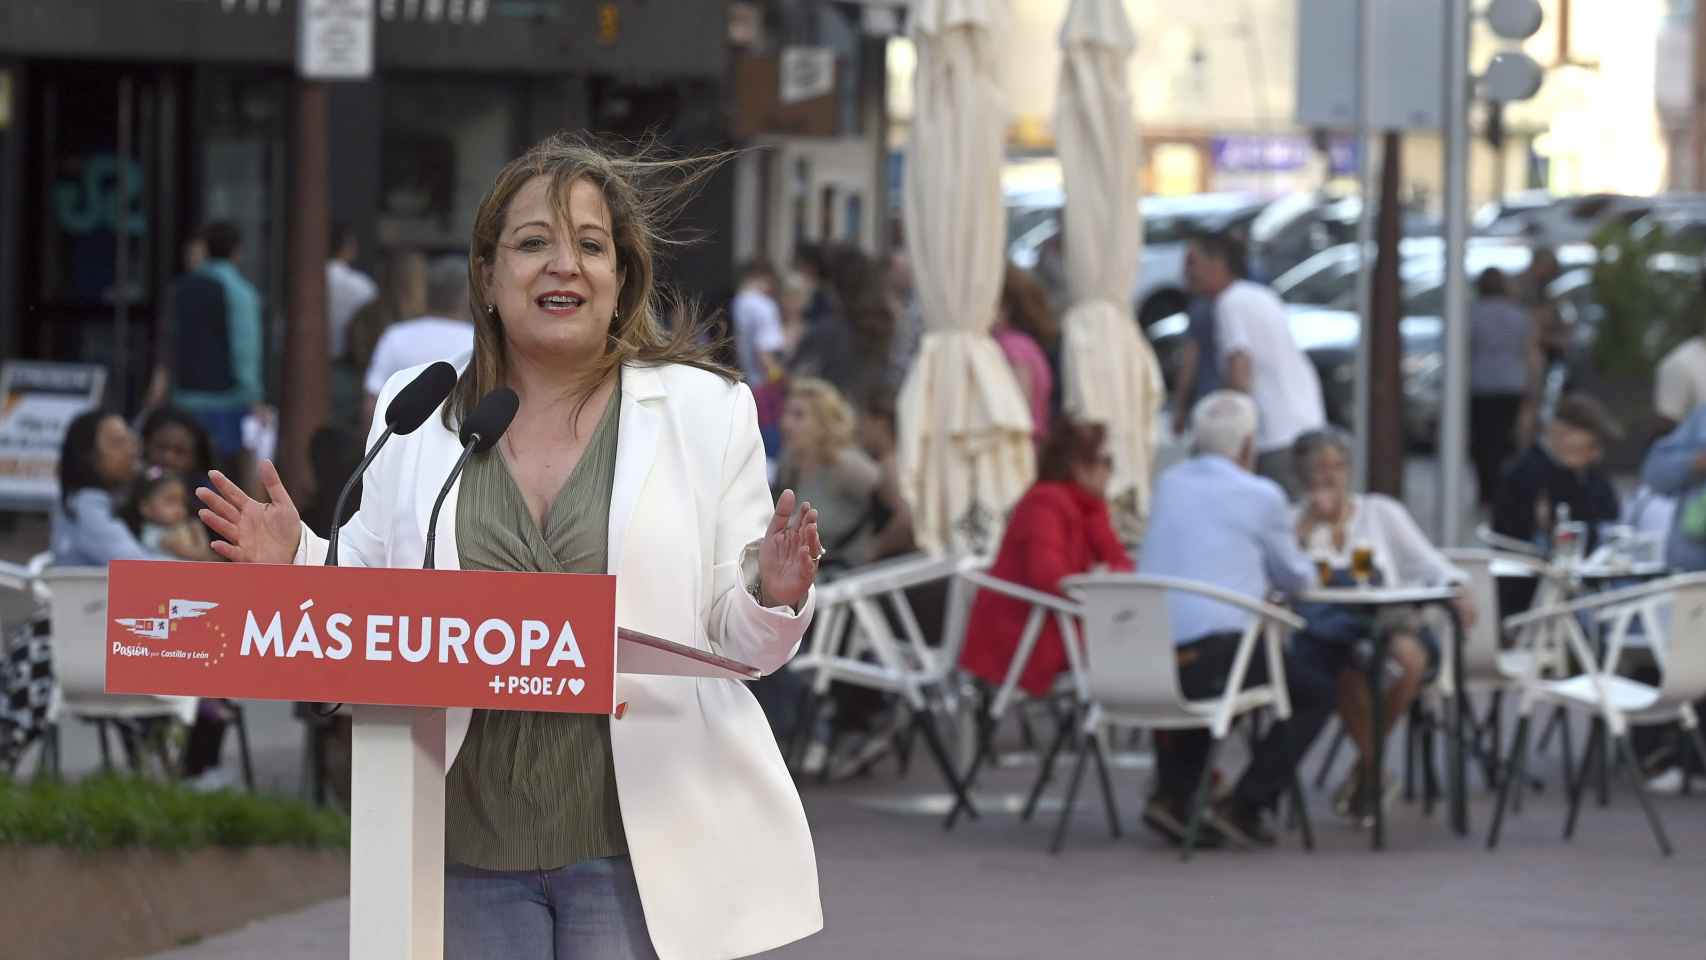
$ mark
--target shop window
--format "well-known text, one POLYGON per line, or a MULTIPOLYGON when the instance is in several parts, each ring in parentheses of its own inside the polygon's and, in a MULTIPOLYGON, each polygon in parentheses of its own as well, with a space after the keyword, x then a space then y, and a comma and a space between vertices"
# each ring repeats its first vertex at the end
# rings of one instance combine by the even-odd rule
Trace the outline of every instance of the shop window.
POLYGON ((526 98, 510 82, 461 79, 451 82, 417 79, 386 82, 384 87, 380 232, 386 244, 442 250, 464 249, 471 233, 478 204, 500 168, 514 156, 519 104, 526 98))

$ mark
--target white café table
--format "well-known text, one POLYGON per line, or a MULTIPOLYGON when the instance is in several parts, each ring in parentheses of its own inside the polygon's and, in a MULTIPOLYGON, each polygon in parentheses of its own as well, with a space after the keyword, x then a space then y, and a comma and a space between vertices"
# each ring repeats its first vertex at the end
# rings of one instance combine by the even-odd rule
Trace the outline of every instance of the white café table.
MULTIPOLYGON (((1318 588, 1304 592, 1298 599, 1302 602, 1375 608, 1437 605, 1446 611, 1452 623, 1452 663, 1454 690, 1464 690, 1462 646, 1464 630, 1453 601, 1458 595, 1458 587, 1372 587, 1318 588)), ((1374 726, 1373 747, 1374 754, 1366 768, 1370 780, 1363 785, 1366 795, 1380 797, 1379 777, 1384 768, 1384 744, 1387 732, 1382 724, 1383 706, 1382 676, 1386 655, 1386 638, 1378 634, 1372 638, 1375 649, 1367 670, 1374 726)), ((1461 733, 1465 726, 1466 697, 1458 695, 1453 700, 1449 766, 1451 817, 1453 830, 1460 836, 1468 833, 1466 789, 1466 758, 1461 733)), ((1370 848, 1378 850, 1385 847, 1384 804, 1376 802, 1370 848)))

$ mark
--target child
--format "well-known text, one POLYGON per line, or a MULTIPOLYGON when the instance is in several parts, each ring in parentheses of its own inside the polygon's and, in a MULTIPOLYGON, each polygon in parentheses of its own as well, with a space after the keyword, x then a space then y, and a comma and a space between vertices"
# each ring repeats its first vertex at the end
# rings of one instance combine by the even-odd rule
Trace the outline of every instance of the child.
POLYGON ((190 516, 188 487, 182 476, 153 468, 146 472, 136 488, 132 500, 124 509, 125 518, 144 546, 154 551, 183 559, 210 559, 208 541, 204 528, 190 516))

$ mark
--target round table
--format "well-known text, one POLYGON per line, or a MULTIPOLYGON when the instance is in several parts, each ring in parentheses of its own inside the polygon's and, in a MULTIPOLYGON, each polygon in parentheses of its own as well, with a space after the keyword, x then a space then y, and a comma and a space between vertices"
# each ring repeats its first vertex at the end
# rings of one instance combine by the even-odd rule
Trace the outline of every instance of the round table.
MULTIPOLYGON (((1454 601, 1460 593, 1457 586, 1395 587, 1317 588, 1303 592, 1297 599, 1304 602, 1377 608, 1383 607, 1438 605, 1446 611, 1451 621, 1452 665, 1454 689, 1464 691, 1462 644, 1463 628, 1454 601)), ((1379 798, 1382 794, 1379 779, 1384 770, 1384 745, 1387 732, 1381 723, 1384 710, 1381 679, 1386 658, 1386 637, 1377 634, 1373 639, 1375 655, 1369 660, 1368 676, 1372 710, 1373 738, 1373 756, 1366 768, 1370 780, 1363 785, 1367 795, 1379 798)), ((1466 760, 1461 733, 1466 724, 1464 713, 1467 697, 1453 697, 1452 726, 1448 740, 1450 751, 1449 767, 1451 815, 1453 830, 1460 835, 1467 835, 1466 760)), ((1381 850, 1385 845, 1384 804, 1376 801, 1370 847, 1381 850)))
POLYGON ((1531 579, 1545 574, 1567 579, 1573 578, 1586 583, 1599 583, 1616 580, 1640 580, 1661 579, 1672 574, 1671 568, 1663 562, 1645 562, 1626 564, 1583 563, 1570 566, 1552 566, 1539 562, 1533 564, 1496 557, 1489 566, 1494 577, 1504 579, 1531 579))

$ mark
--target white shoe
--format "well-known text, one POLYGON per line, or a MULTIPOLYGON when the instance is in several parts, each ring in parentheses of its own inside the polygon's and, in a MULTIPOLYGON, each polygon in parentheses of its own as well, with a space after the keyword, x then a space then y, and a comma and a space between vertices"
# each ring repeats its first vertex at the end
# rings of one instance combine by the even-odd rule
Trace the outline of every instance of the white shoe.
POLYGON ((192 792, 204 794, 216 792, 232 788, 235 784, 235 779, 230 772, 221 767, 211 767, 196 776, 183 781, 183 786, 192 792))
POLYGON ((828 759, 827 745, 815 740, 808 745, 800 766, 801 775, 816 775, 823 770, 828 759))
POLYGON ((1682 791, 1684 780, 1684 773, 1680 767, 1673 766, 1664 772, 1645 780, 1645 789, 1650 793, 1664 795, 1679 795, 1682 791))

